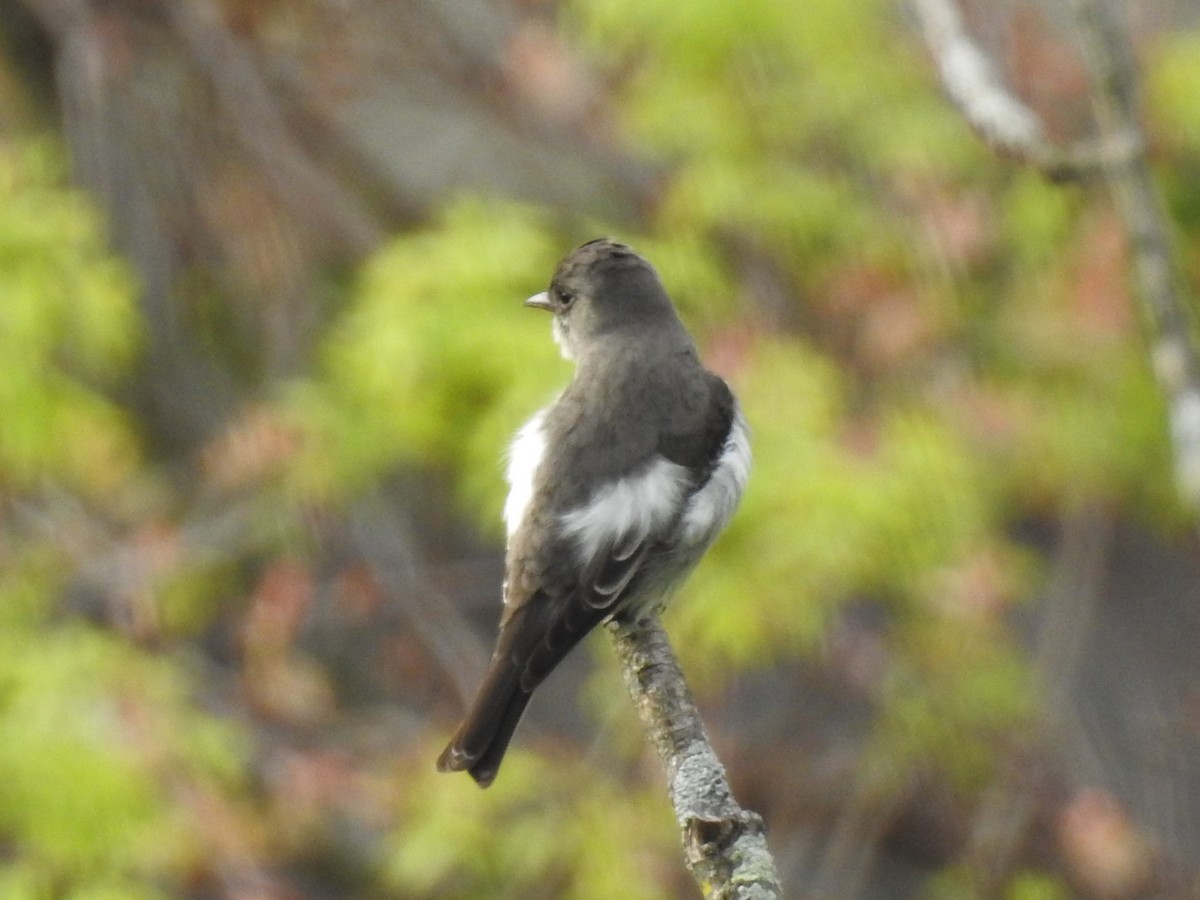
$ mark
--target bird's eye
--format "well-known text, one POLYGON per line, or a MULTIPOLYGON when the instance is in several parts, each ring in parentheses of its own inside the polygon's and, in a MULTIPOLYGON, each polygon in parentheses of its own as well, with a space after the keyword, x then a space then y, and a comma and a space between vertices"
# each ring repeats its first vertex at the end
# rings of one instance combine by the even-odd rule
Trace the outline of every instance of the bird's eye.
POLYGON ((565 309, 570 307, 576 299, 576 295, 569 291, 559 288, 555 292, 559 305, 565 309))

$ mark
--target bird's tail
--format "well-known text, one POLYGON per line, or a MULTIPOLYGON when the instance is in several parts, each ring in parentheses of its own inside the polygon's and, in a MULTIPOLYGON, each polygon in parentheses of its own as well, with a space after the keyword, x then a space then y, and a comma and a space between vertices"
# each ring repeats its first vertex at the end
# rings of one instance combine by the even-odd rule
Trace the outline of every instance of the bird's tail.
POLYGON ((535 689, 582 638, 612 610, 602 605, 583 603, 556 603, 539 594, 517 609, 502 627, 496 650, 482 684, 457 732, 437 761, 439 771, 467 771, 481 787, 488 787, 495 777, 506 750, 535 689))
POLYGON ((521 683, 521 667, 506 654, 496 654, 482 684, 463 722, 436 762, 439 772, 467 771, 481 787, 487 787, 494 779, 512 736, 532 695, 532 690, 523 690, 521 683))

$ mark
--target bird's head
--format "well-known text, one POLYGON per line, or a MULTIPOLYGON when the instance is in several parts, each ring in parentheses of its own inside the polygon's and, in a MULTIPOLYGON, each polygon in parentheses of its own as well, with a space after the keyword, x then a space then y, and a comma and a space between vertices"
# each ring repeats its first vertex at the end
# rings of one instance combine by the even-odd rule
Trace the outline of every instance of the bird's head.
POLYGON ((656 272, 649 262, 626 245, 607 239, 596 239, 582 245, 566 256, 558 265, 547 290, 528 299, 525 305, 551 312, 554 316, 554 335, 566 359, 581 360, 590 349, 608 339, 629 339, 665 322, 677 322, 674 308, 656 272))

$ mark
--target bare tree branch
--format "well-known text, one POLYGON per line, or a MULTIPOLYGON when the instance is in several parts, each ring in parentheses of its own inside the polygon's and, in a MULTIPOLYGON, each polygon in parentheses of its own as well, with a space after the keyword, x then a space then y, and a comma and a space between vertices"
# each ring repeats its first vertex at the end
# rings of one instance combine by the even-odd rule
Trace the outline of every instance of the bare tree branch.
POLYGON ((1200 362, 1197 357, 1191 313, 1179 287, 1173 259, 1169 227, 1151 176, 1139 122, 1137 76, 1127 32, 1114 5, 1106 0, 1074 0, 1085 57, 1092 75, 1092 104, 1102 141, 1121 134, 1138 134, 1137 149, 1128 158, 1107 160, 1104 167, 1105 180, 1128 235, 1139 296, 1150 331, 1153 369, 1167 400, 1178 488, 1191 507, 1200 507, 1200 362))
POLYGON ((954 0, 911 0, 950 98, 979 135, 998 152, 1037 167, 1054 180, 1100 176, 1109 188, 1130 242, 1135 279, 1150 332, 1152 366, 1167 403, 1178 490, 1189 505, 1200 509, 1200 362, 1195 345, 1192 316, 1179 288, 1172 255, 1170 230, 1150 174, 1138 105, 1137 77, 1128 36, 1111 0, 1073 0, 1085 57, 1092 76, 1092 104, 1099 134, 1095 142, 1061 150, 1048 141, 1036 115, 1004 87, 987 55, 969 38, 954 0))
POLYGON ((783 896, 774 862, 766 844, 761 816, 741 808, 734 799, 723 767, 714 750, 660 622, 655 618, 643 621, 614 623, 609 627, 627 685, 644 726, 666 770, 669 794, 683 835, 686 864, 706 897, 715 900, 769 900, 783 896))
POLYGON ((1055 181, 1081 180, 1099 173, 1107 166, 1130 159, 1141 151, 1140 135, 1135 129, 1114 131, 1095 143, 1082 142, 1070 147, 1059 147, 1049 140, 1038 116, 1003 83, 992 60, 968 35, 959 11, 953 0, 913 0, 912 7, 918 18, 927 45, 938 67, 941 80, 949 98, 983 140, 1000 154, 1033 166, 1055 181))

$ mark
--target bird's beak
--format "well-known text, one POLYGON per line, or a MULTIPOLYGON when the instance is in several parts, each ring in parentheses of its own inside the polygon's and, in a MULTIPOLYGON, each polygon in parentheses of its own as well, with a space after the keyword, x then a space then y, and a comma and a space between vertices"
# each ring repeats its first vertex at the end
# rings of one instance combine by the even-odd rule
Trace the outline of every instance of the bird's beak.
POLYGON ((543 291, 530 297, 524 301, 524 306, 554 312, 554 306, 550 300, 547 292, 543 291))

